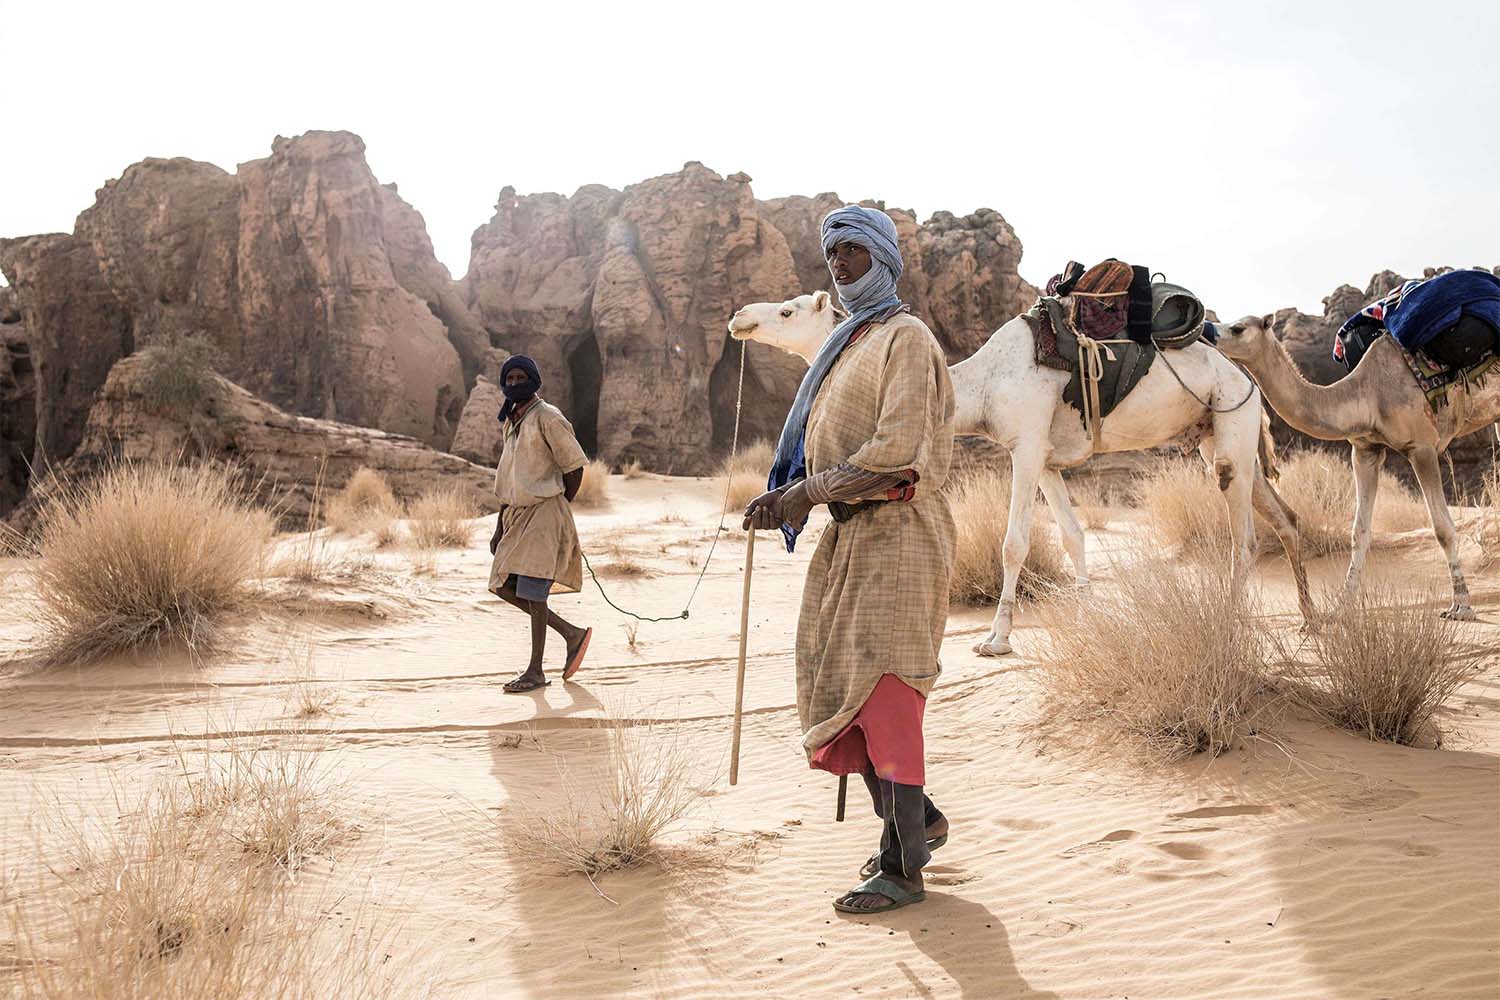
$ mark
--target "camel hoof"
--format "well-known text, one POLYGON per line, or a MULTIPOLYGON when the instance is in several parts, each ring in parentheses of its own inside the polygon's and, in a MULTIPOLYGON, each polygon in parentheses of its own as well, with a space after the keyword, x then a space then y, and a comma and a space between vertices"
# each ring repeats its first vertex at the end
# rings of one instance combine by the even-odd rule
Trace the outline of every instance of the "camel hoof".
POLYGON ((1466 606, 1459 607, 1455 606, 1441 613, 1442 618, 1455 621, 1470 621, 1475 620, 1477 616, 1472 607, 1466 606))
POLYGON ((973 647, 973 651, 977 654, 984 657, 999 657, 1013 653, 1012 645, 1006 640, 981 642, 973 647))

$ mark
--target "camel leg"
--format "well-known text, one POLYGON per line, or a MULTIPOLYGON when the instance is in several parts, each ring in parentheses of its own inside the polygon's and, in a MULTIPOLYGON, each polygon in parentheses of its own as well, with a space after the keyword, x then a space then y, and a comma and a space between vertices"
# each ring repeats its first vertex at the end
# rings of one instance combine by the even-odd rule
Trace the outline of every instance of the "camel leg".
POLYGON ((1035 499, 1044 464, 1040 451, 1020 451, 1012 451, 1012 482, 1010 511, 1003 546, 1004 575, 1001 595, 989 636, 973 648, 980 656, 1001 656, 1013 652, 1009 637, 1011 631, 1018 578, 1029 550, 1035 499))
POLYGON ((1056 469, 1043 469, 1039 481, 1039 485, 1059 529, 1063 546, 1074 566, 1076 586, 1086 589, 1089 583, 1086 565, 1085 536, 1069 497, 1068 491, 1061 472, 1056 469))
POLYGON ((1442 617, 1457 620, 1472 620, 1476 616, 1470 604, 1469 592, 1458 558, 1458 534, 1446 503, 1437 452, 1429 447, 1412 451, 1407 457, 1415 472, 1425 500, 1436 537, 1446 556, 1453 586, 1453 600, 1449 609, 1442 613, 1442 617))
POLYGON ((1362 570, 1371 542, 1371 528, 1373 511, 1379 484, 1379 470, 1384 454, 1384 448, 1357 445, 1352 445, 1351 462, 1355 489, 1356 503, 1352 527, 1351 554, 1340 606, 1349 606, 1357 595, 1362 570))
POLYGON ((1216 417, 1213 438, 1205 441, 1202 450, 1212 449, 1211 470, 1226 501, 1231 531, 1231 575, 1234 597, 1238 601, 1246 586, 1253 561, 1254 531, 1252 504, 1254 480, 1257 468, 1257 452, 1259 445, 1259 418, 1255 415, 1253 425, 1246 424, 1239 413, 1216 417))
POLYGON ((1263 472, 1258 470, 1253 486, 1252 505, 1271 525, 1280 540, 1293 572, 1297 591, 1299 607, 1305 623, 1313 623, 1318 616, 1310 595, 1309 587, 1300 549, 1300 532, 1298 528, 1296 515, 1279 495, 1263 472))

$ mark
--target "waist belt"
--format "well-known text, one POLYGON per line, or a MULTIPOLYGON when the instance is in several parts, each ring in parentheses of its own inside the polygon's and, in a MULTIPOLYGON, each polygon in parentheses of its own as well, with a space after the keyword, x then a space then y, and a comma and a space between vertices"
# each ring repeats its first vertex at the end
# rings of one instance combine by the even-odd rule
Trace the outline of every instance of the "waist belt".
POLYGON ((890 501, 884 500, 866 500, 851 504, 840 502, 832 502, 828 504, 829 512, 836 523, 846 523, 860 513, 873 509, 890 501))

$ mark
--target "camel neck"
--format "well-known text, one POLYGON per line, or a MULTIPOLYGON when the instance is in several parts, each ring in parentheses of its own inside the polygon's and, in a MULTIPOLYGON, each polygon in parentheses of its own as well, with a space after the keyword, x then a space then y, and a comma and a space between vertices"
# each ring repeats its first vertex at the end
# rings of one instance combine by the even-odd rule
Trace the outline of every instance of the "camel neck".
POLYGON ((1285 422, 1300 432, 1322 440, 1347 440, 1358 420, 1356 411, 1362 407, 1362 394, 1357 371, 1332 385, 1321 386, 1306 380, 1280 340, 1271 340, 1266 350, 1256 360, 1243 362, 1259 384, 1267 402, 1285 422))

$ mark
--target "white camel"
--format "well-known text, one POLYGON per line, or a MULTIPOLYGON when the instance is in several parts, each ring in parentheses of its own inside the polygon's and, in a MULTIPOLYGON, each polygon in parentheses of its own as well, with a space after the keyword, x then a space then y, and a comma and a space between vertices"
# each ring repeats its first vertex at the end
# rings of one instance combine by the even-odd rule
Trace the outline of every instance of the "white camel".
MULTIPOLYGON (((1001 596, 989 635, 973 648, 980 655, 999 656, 1009 652, 1018 575, 1028 552, 1036 491, 1040 488, 1055 519, 1079 586, 1088 586, 1084 536, 1060 471, 1080 465, 1097 451, 1077 411, 1061 400, 1068 374, 1036 364, 1032 328, 1022 316, 1003 324, 973 356, 949 368, 956 393, 956 433, 984 436, 1009 450, 1012 464, 1012 500, 1003 546, 1004 575, 1001 596)), ((1102 422, 1099 453, 1143 450, 1172 443, 1195 445, 1216 475, 1229 507, 1235 586, 1243 586, 1251 558, 1254 535, 1252 508, 1265 516, 1282 543, 1292 567, 1304 620, 1315 618, 1300 554, 1300 539, 1295 516, 1267 480, 1259 456, 1263 409, 1258 388, 1240 369, 1206 343, 1171 352, 1172 373, 1159 355, 1133 390, 1102 422)), ((777 303, 755 303, 741 308, 728 323, 732 338, 769 344, 810 361, 842 317, 825 290, 777 303)))

